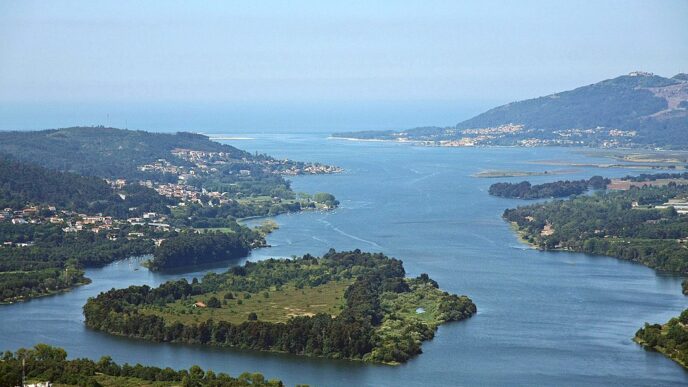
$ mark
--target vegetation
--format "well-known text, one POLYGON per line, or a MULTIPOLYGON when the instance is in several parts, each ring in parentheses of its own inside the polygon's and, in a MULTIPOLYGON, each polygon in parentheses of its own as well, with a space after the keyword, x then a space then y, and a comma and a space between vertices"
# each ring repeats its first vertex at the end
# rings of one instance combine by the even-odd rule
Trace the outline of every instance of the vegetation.
POLYGON ((635 341, 647 348, 658 351, 674 360, 686 368, 688 368, 688 308, 682 312, 678 318, 673 318, 663 325, 646 323, 643 328, 639 329, 635 336, 635 341))
POLYGON ((667 179, 688 179, 688 171, 683 173, 667 173, 645 174, 640 174, 636 176, 627 176, 621 179, 634 182, 644 182, 660 180, 667 179))
POLYGON ((25 224, 15 225, 5 222, 0 222, 0 241, 16 243, 31 242, 29 246, 0 246, 0 303, 18 301, 34 297, 50 294, 88 282, 81 268, 85 266, 100 266, 124 258, 152 253, 155 245, 149 240, 126 238, 127 230, 120 230, 121 236, 115 240, 108 239, 106 235, 85 231, 70 233, 63 233, 59 225, 47 224, 25 224))
POLYGON ((82 268, 101 265, 131 256, 154 253, 155 244, 166 238, 149 266, 155 270, 206 263, 246 256, 251 248, 265 245, 264 235, 269 227, 253 231, 237 222, 238 218, 272 215, 306 209, 323 209, 335 207, 338 202, 331 194, 317 194, 314 201, 309 197, 298 199, 281 173, 327 173, 338 170, 333 167, 274 159, 266 155, 252 154, 210 140, 205 136, 189 133, 165 134, 97 127, 78 127, 64 129, 28 132, 0 132, 0 302, 11 302, 54 293, 88 281, 83 275, 82 268), (199 232, 221 230, 225 234, 194 235, 189 229, 199 232))
POLYGON ((28 203, 35 205, 51 205, 61 209, 91 214, 100 213, 116 217, 139 216, 145 212, 170 213, 167 205, 175 203, 160 195, 153 190, 136 184, 125 185, 120 191, 114 191, 103 179, 50 170, 33 164, 11 160, 0 156, 0 208, 22 208, 28 203))
POLYGON ((83 308, 87 327, 115 334, 158 341, 194 343, 293 353, 293 354, 394 363, 403 362, 420 352, 420 342, 431 337, 440 323, 468 318, 477 311, 469 297, 452 295, 439 290, 436 283, 424 275, 414 280, 405 279, 401 261, 378 254, 363 253, 359 251, 341 252, 331 251, 319 259, 309 255, 291 260, 268 260, 233 268, 224 274, 207 274, 202 281, 172 281, 153 289, 147 286, 136 286, 107 292, 90 299, 83 308), (429 311, 427 317, 413 317, 409 312, 415 303, 429 311), (207 307, 212 298, 223 300, 220 307, 207 307))
POLYGON ((589 189, 604 189, 612 181, 599 176, 595 176, 587 180, 581 180, 571 181, 567 180, 535 185, 531 185, 527 180, 520 183, 509 183, 505 182, 492 184, 489 189, 490 195, 508 198, 531 199, 552 198, 556 198, 582 194, 589 189))
POLYGON ((218 387, 269 386, 274 387, 284 385, 278 380, 268 380, 260 373, 245 373, 236 378, 223 373, 216 374, 210 370, 206 371, 195 365, 188 370, 178 370, 141 365, 117 364, 109 356, 104 356, 98 362, 83 358, 68 360, 65 349, 39 344, 31 349, 19 349, 14 353, 6 351, 0 359, 0 386, 17 386, 22 384, 22 368, 28 381, 39 382, 51 382, 58 385, 87 387, 108 386, 149 386, 218 387))
POLYGON ((641 263, 659 270, 684 274, 688 274, 688 249, 685 243, 688 237, 688 217, 679 215, 673 207, 658 209, 653 207, 674 198, 688 196, 688 186, 672 184, 661 187, 634 187, 627 191, 599 192, 589 196, 580 196, 567 200, 557 200, 545 203, 505 210, 503 217, 516 225, 525 239, 543 249, 563 249, 599 255, 606 255, 641 263))
POLYGON ((368 139, 430 141, 458 141, 465 138, 470 139, 472 144, 496 145, 526 145, 655 146, 682 149, 688 146, 688 137, 684 135, 688 120, 687 101, 680 101, 676 108, 671 108, 663 94, 669 91, 668 87, 673 88, 675 96, 688 96, 688 83, 683 75, 667 78, 649 74, 631 74, 543 97, 514 102, 494 108, 458 124, 454 127, 423 127, 400 131, 375 131, 335 133, 337 137, 368 139), (494 129, 503 126, 520 127, 515 131, 509 132, 471 133, 471 129, 494 129), (613 130, 627 131, 622 133, 613 130))
POLYGON ((203 233, 183 233, 165 240, 154 252, 154 257, 147 266, 154 271, 221 261, 244 257, 248 255, 251 245, 256 238, 262 238, 255 232, 243 227, 246 232, 238 233, 209 232, 203 233))
POLYGON ((344 295, 346 290, 354 281, 335 280, 314 287, 306 286, 300 289, 292 282, 284 286, 273 286, 266 290, 254 292, 234 292, 220 290, 180 299, 162 306, 158 305, 146 305, 141 308, 140 313, 162 317, 167 324, 173 324, 179 322, 183 324, 191 324, 210 321, 225 321, 237 325, 247 321, 247 316, 255 313, 256 319, 264 322, 285 323, 291 318, 301 316, 314 316, 318 314, 337 316, 346 305, 344 295), (208 307, 202 308, 191 306, 196 302, 204 302, 208 307))
MULTIPOLYGON (((100 127, 74 127, 70 128, 36 131, 0 132, 0 152, 11 156, 18 160, 39 164, 43 167, 76 173, 81 175, 111 178, 167 180, 163 173, 146 172, 138 170, 138 166, 154 162, 159 159, 172 159, 171 151, 177 148, 226 152, 238 159, 255 157, 249 153, 230 146, 211 141, 204 135, 183 132, 174 134, 137 131, 100 127)), ((182 165, 190 165, 187 161, 174 157, 175 163, 182 165)))

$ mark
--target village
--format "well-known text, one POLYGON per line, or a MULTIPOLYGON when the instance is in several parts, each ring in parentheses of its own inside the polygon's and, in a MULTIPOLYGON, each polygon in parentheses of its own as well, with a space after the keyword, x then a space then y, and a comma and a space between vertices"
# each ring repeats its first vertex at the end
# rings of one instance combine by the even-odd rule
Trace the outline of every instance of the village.
MULTIPOLYGON (((59 210, 53 206, 44 206, 32 205, 19 209, 5 208, 0 211, 0 222, 8 222, 14 225, 30 224, 34 225, 49 224, 60 225, 63 232, 68 233, 75 233, 83 231, 89 231, 95 233, 104 233, 109 240, 116 240, 120 237, 122 228, 128 230, 125 237, 129 239, 146 237, 152 232, 167 232, 172 230, 179 231, 169 225, 167 216, 151 212, 145 213, 140 217, 133 217, 125 219, 118 219, 100 214, 90 215, 67 210, 59 210)), ((2 241, 1 247, 31 247, 34 242, 22 242, 2 241)), ((154 239, 156 244, 160 244, 161 240, 154 239)))

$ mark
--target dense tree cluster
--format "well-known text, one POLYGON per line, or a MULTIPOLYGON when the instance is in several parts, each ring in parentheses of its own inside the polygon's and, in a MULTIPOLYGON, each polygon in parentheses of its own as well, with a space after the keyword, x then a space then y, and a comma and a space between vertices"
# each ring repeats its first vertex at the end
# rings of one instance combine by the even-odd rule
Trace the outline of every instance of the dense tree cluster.
POLYGON ((284 386, 280 380, 266 380, 262 374, 256 373, 245 373, 236 378, 223 373, 217 374, 209 370, 205 371, 196 365, 187 370, 177 370, 141 365, 117 364, 108 356, 104 356, 98 362, 83 358, 68 360, 66 350, 55 347, 40 343, 31 349, 20 349, 13 353, 8 351, 2 354, 0 358, 0 386, 17 386, 22 384, 22 369, 24 369, 27 380, 48 381, 55 383, 88 387, 96 387, 103 384, 112 385, 138 383, 142 385, 148 385, 154 382, 173 382, 165 385, 174 385, 186 387, 273 387, 284 386), (118 378, 136 378, 133 380, 118 378))
POLYGON ((557 200, 545 203, 505 210, 503 215, 505 219, 516 224, 527 240, 543 249, 565 249, 593 254, 612 256, 641 263, 656 269, 684 274, 688 273, 688 250, 684 242, 688 236, 688 217, 679 215, 673 207, 663 209, 647 208, 648 206, 661 204, 673 198, 688 196, 688 185, 678 185, 671 183, 663 187, 650 187, 632 188, 627 191, 601 192, 588 196, 580 196, 567 200, 557 200))
POLYGON ((688 368, 688 308, 682 312, 678 318, 672 318, 668 323, 663 326, 659 324, 650 324, 646 323, 644 327, 638 330, 635 336, 637 342, 646 347, 652 349, 657 350, 675 360, 684 367, 688 368))
MULTIPOLYGON (((138 170, 139 166, 153 162, 159 159, 170 159, 172 150, 182 148, 206 151, 227 152, 238 159, 255 157, 249 153, 230 146, 211 141, 204 135, 183 132, 174 134, 127 130, 101 127, 73 127, 70 128, 36 131, 18 131, 0 132, 0 152, 10 155, 19 160, 36 163, 44 167, 64 171, 69 171, 84 175, 106 178, 149 179, 164 181, 164 176, 138 170)), ((191 164, 182 159, 174 158, 175 164, 187 166, 191 164)))
MULTIPOLYGON (((363 253, 358 250, 347 252, 331 251, 320 259, 308 255, 294 260, 268 260, 236 267, 223 274, 209 274, 200 282, 172 281, 153 289, 147 286, 133 286, 126 289, 112 290, 89 300, 84 307, 87 327, 115 334, 159 341, 195 343, 263 350, 288 352, 294 354, 342 358, 401 362, 418 353, 420 348, 407 349, 417 343, 407 341, 398 344, 404 349, 392 354, 372 353, 379 341, 377 330, 385 318, 380 299, 384 292, 408 292, 411 288, 399 285, 405 274, 401 261, 378 254, 363 253), (292 317, 285 323, 275 323, 249 319, 241 324, 210 320, 186 324, 178 322, 168 323, 161 317, 140 312, 140 307, 147 305, 161 305, 219 290, 237 292, 257 292, 275 286, 283 286, 290 282, 297 287, 321 285, 331 280, 354 280, 345 292, 345 308, 335 317, 325 314, 292 317)), ((475 312, 475 305, 466 297, 459 299, 447 294, 441 306, 447 313, 447 320, 467 318, 475 312)), ((427 325, 416 329, 428 330, 427 325)))
POLYGON ((328 193, 320 192, 319 193, 315 193, 313 196, 313 200, 317 203, 323 204, 329 207, 335 207, 340 203, 336 199, 334 195, 328 193))
POLYGON ((64 210, 70 210, 90 214, 102 213, 106 215, 120 217, 135 216, 145 212, 170 213, 167 205, 174 203, 151 189, 135 184, 129 184, 117 193, 103 180, 97 177, 81 176, 76 174, 56 171, 28 163, 16 161, 0 156, 0 208, 10 208, 19 209, 28 204, 51 205, 64 210))
POLYGON ((640 174, 636 176, 627 176, 621 179, 629 181, 636 182, 655 181, 659 179, 688 179, 688 171, 683 173, 667 173, 645 174, 640 174))
POLYGON ((489 188, 490 195, 508 198, 529 199, 554 198, 567 197, 573 195, 578 195, 583 193, 589 189, 604 189, 612 181, 599 176, 595 176, 587 180, 581 180, 569 181, 569 180, 533 185, 527 181, 516 183, 503 182, 492 184, 489 188))
POLYGON ((106 235, 85 231, 74 233, 63 233, 59 225, 45 224, 29 224, 13 225, 7 222, 0 222, 0 241, 19 243, 32 242, 30 246, 20 247, 8 246, 0 247, 0 302, 8 302, 47 294, 87 282, 80 267, 89 266, 100 266, 123 258, 153 253, 154 245, 150 240, 126 238, 126 229, 120 230, 121 236, 116 240, 109 240, 106 235))
POLYGON ((244 257, 248 255, 252 243, 261 236, 250 230, 246 233, 234 233, 212 232, 201 233, 187 232, 167 239, 154 251, 154 258, 150 261, 149 268, 154 271, 221 261, 244 257))

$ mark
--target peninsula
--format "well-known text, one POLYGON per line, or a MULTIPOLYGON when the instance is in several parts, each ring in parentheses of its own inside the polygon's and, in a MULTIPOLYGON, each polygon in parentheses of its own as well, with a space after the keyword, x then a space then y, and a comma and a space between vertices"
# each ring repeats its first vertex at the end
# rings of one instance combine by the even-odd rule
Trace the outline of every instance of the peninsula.
POLYGON ((284 260, 271 259, 233 268, 222 274, 209 273, 200 281, 195 279, 190 283, 184 279, 165 283, 157 288, 138 286, 108 291, 88 300, 84 308, 86 327, 114 334, 161 342, 178 342, 291 353, 301 355, 358 360, 391 364, 400 364, 421 353, 421 342, 432 338, 439 325, 468 318, 477 312, 476 306, 468 297, 453 295, 440 290, 437 283, 424 274, 416 278, 407 278, 401 261, 378 254, 365 253, 358 250, 343 252, 330 251, 321 258, 306 255, 298 259, 284 260))

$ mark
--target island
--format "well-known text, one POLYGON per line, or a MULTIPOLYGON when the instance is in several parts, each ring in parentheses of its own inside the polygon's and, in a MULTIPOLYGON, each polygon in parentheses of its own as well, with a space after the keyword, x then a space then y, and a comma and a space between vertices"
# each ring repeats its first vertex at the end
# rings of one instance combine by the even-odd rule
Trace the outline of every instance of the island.
POLYGON ((644 148, 685 149, 688 145, 685 129, 688 125, 688 75, 680 74, 667 78, 646 72, 636 71, 628 74, 571 90, 499 106, 450 127, 422 127, 403 130, 368 131, 333 133, 334 138, 372 141, 394 141, 433 146, 465 147, 495 145, 502 146, 583 146, 603 148, 620 148, 629 147, 644 148))
POLYGON ((154 254, 150 267, 154 270, 189 267, 199 264, 235 259, 246 256, 252 248, 266 246, 265 237, 276 225, 263 225, 251 230, 240 223, 242 218, 268 216, 295 211, 326 211, 337 207, 339 202, 332 194, 321 192, 311 194, 294 192, 285 176, 340 172, 341 168, 319 164, 275 159, 267 155, 253 154, 209 140, 206 136, 189 133, 166 134, 98 127, 77 127, 33 132, 0 132, 0 304, 20 301, 64 291, 90 282, 84 275, 83 268, 101 266, 127 257, 154 254), (193 243, 198 248, 188 250, 193 243))
POLYGON ((8 351, 3 353, 0 359, 0 386, 8 386, 28 385, 49 385, 91 387, 110 386, 146 386, 167 387, 180 386, 205 387, 283 387, 281 380, 266 380, 262 374, 245 372, 236 378, 223 373, 217 374, 210 370, 205 371, 198 366, 193 366, 187 370, 176 370, 138 364, 132 365, 126 363, 122 365, 115 363, 110 356, 103 356, 97 361, 82 358, 71 360, 67 360, 67 353, 64 349, 44 344, 39 344, 30 349, 22 348, 13 353, 8 351))
POLYGON ((156 288, 136 286, 108 291, 88 300, 83 309, 86 327, 112 334, 160 342, 176 342, 239 348, 391 364, 400 364, 421 353, 421 342, 431 339, 440 324, 467 319, 476 313, 476 306, 468 297, 450 294, 439 289, 438 284, 426 274, 406 279, 402 261, 377 253, 366 253, 359 250, 339 252, 332 249, 320 258, 309 255, 293 259, 270 259, 234 267, 222 274, 210 273, 201 279, 170 281, 156 288))

